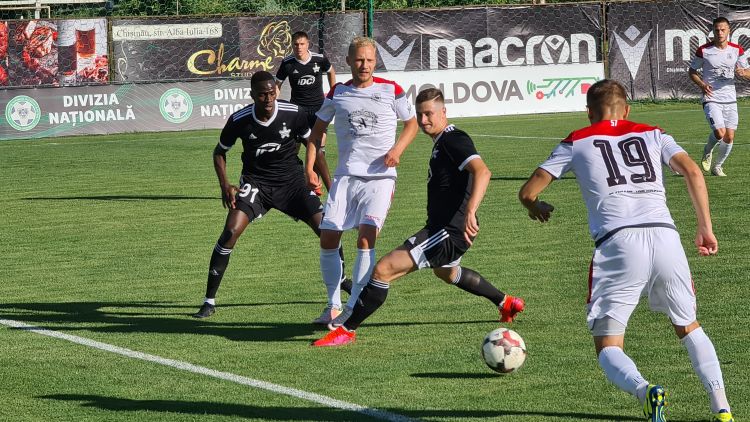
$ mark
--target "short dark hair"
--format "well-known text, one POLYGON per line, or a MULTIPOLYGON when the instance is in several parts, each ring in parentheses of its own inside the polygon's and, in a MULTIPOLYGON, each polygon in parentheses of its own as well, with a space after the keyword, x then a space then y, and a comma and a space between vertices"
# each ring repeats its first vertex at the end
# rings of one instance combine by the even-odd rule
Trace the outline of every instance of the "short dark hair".
POLYGON ((308 34, 304 31, 298 31, 292 34, 292 41, 294 41, 300 38, 304 38, 309 40, 309 38, 308 34))
POLYGON ((270 73, 266 71, 258 71, 252 74, 251 81, 251 88, 258 86, 263 83, 267 81, 273 81, 274 85, 276 82, 276 78, 270 73))
POLYGON ((719 23, 725 23, 728 25, 730 25, 730 23, 728 19, 725 17, 722 16, 715 18, 712 23, 713 26, 715 26, 719 23))
POLYGON ((415 104, 420 104, 429 101, 436 100, 444 104, 445 103, 444 96, 441 90, 436 88, 428 88, 421 91, 416 97, 415 104))
POLYGON ((594 111, 599 111, 605 106, 612 106, 618 103, 622 106, 627 106, 627 92, 624 86, 619 82, 612 79, 603 79, 593 84, 588 90, 586 99, 588 108, 594 111))

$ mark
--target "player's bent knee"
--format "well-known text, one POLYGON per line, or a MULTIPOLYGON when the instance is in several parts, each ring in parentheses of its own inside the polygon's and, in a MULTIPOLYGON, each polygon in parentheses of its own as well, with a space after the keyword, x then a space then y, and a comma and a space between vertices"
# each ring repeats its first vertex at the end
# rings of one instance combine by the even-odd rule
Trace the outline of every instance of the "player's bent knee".
POLYGON ((433 271, 434 274, 443 281, 448 284, 452 284, 453 282, 453 268, 434 268, 433 271))
POLYGON ((682 326, 673 324, 673 327, 678 338, 682 339, 696 329, 700 327, 699 321, 694 321, 686 326, 682 326))
POLYGON ((227 228, 223 231, 218 240, 218 244, 225 248, 233 248, 236 243, 237 239, 241 233, 234 229, 227 228))

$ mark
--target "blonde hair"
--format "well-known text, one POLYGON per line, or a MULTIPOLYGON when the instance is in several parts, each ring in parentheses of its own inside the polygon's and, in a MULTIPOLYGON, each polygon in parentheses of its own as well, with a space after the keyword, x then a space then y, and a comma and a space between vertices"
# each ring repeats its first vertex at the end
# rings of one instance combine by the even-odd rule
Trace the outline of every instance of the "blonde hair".
POLYGON ((351 42, 348 48, 348 56, 353 56, 357 49, 364 47, 370 47, 376 49, 375 41, 372 38, 361 36, 354 38, 351 42))
POLYGON ((608 108, 619 109, 624 109, 627 105, 627 92, 624 86, 620 83, 611 79, 603 79, 593 84, 589 89, 587 93, 587 107, 593 111, 599 113, 608 108))

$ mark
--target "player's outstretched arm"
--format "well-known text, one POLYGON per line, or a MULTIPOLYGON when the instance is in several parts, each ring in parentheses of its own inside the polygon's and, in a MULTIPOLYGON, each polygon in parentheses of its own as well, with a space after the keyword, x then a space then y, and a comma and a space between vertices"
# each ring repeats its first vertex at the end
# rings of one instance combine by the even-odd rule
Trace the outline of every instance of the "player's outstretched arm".
POLYGON ((311 133, 308 139, 306 150, 305 173, 309 189, 314 190, 319 187, 319 183, 316 170, 319 172, 327 191, 331 183, 330 174, 324 154, 320 153, 320 147, 323 135, 329 123, 318 118, 312 129, 311 133))
POLYGON ((695 243, 701 256, 704 256, 716 254, 718 250, 718 242, 713 233, 710 212, 708 195, 703 173, 688 155, 686 152, 681 152, 674 155, 670 160, 669 165, 683 176, 696 214, 697 222, 697 229, 695 243))
POLYGON ((237 190, 236 186, 231 185, 227 177, 226 170, 226 152, 218 143, 213 152, 213 158, 214 168, 219 182, 222 195, 222 203, 225 208, 235 209, 235 194, 237 190))
POLYGON ((387 167, 396 167, 400 162, 400 157, 405 150, 415 138, 418 130, 418 125, 415 117, 413 117, 408 120, 404 121, 404 127, 393 147, 388 151, 384 157, 384 162, 387 167))
POLYGON ((467 204, 466 214, 464 226, 464 233, 465 239, 470 246, 473 243, 471 239, 476 237, 479 231, 479 227, 476 216, 476 212, 484 197, 491 178, 491 172, 484 162, 481 158, 474 158, 464 167, 472 176, 470 190, 470 195, 467 204))
POLYGON ((554 179, 551 174, 541 168, 537 168, 534 172, 521 188, 519 192, 519 199, 527 210, 530 218, 541 222, 545 222, 549 220, 554 207, 550 204, 543 201, 539 201, 538 197, 554 179))

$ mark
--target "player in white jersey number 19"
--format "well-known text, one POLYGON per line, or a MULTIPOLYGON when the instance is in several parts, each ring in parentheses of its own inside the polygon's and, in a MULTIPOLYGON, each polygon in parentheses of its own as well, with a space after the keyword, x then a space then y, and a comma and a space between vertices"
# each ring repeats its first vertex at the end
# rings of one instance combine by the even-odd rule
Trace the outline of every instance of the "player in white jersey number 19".
MULTIPOLYGON (((586 95, 590 126, 573 132, 556 147, 548 159, 536 169, 518 194, 531 219, 546 222, 555 208, 537 198, 551 182, 568 172, 574 172, 588 210, 589 229, 596 245, 589 270, 588 324, 593 336, 599 363, 610 382, 641 400, 646 418, 653 422, 664 421, 665 388, 644 378, 632 360, 624 351, 624 335, 628 321, 642 294, 647 296, 651 310, 666 314, 690 357, 693 367, 708 395, 714 420, 724 422, 733 420, 724 387, 723 377, 714 346, 697 321, 695 292, 687 259, 667 206, 661 174, 665 165, 683 174, 697 217, 696 245, 701 256, 717 254, 718 244, 712 230, 706 186, 701 170, 674 140, 657 127, 626 121, 630 110, 626 100, 626 89, 614 80, 603 80, 593 84, 586 95)), ((658 365, 660 361, 655 359, 651 364, 658 365)))

